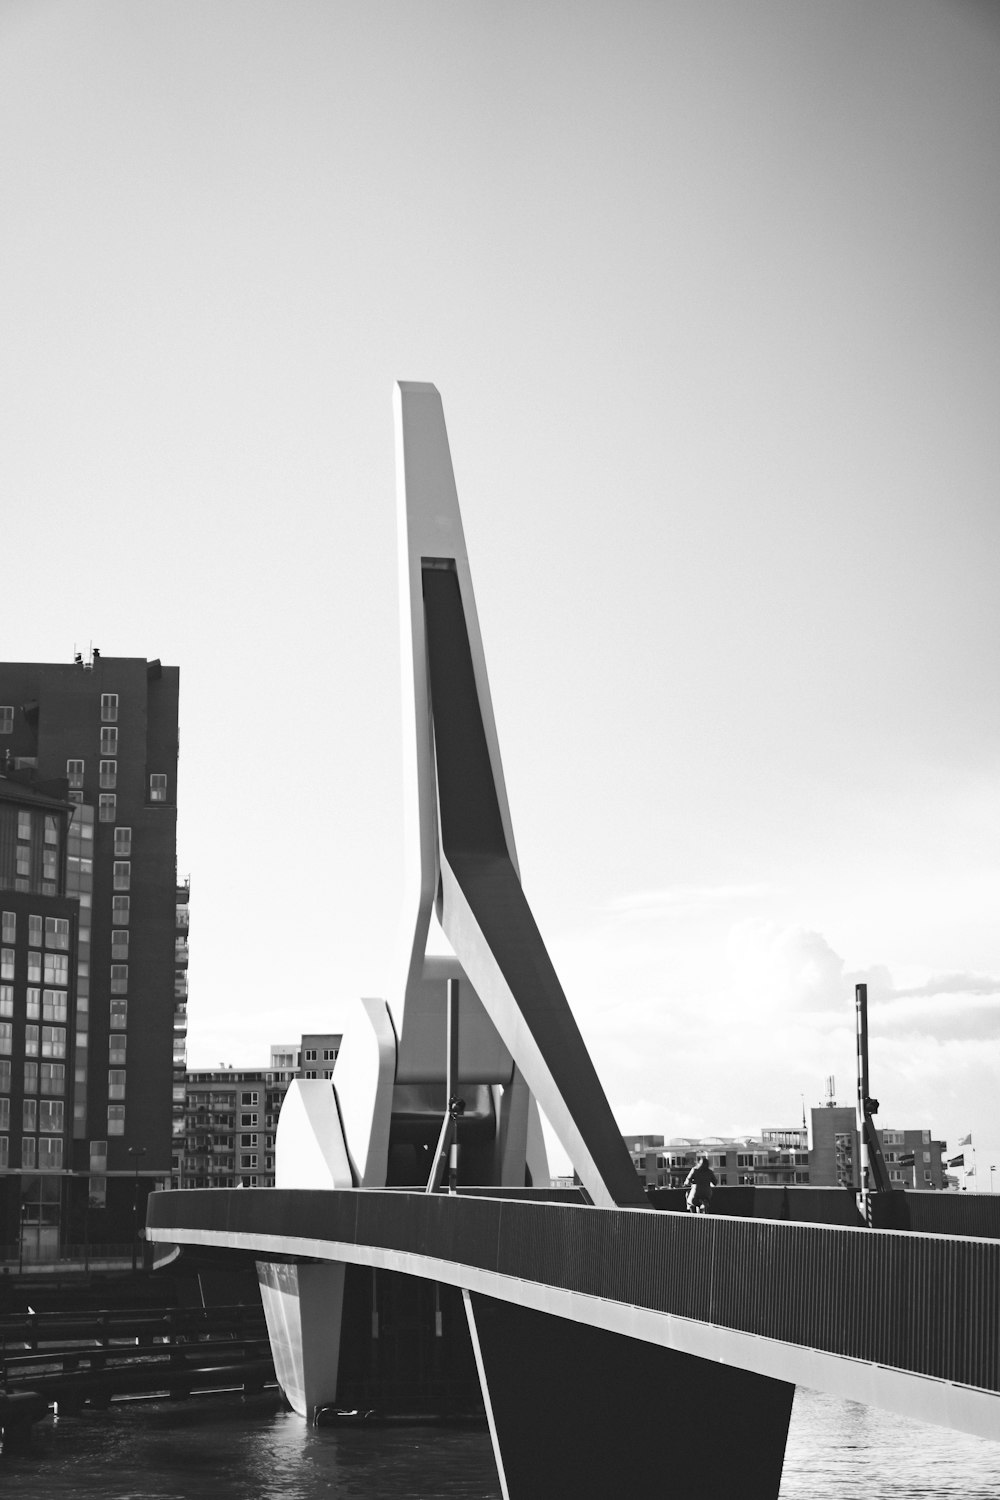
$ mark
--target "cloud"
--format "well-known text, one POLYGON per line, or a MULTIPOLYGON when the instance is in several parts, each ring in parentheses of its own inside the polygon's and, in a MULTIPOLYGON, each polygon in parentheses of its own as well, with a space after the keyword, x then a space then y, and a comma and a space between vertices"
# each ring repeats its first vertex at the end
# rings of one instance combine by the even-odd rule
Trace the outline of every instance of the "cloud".
POLYGON ((995 995, 1000 994, 1000 978, 992 976, 967 973, 955 973, 935 976, 920 986, 898 989, 893 992, 895 998, 965 994, 979 996, 995 995))

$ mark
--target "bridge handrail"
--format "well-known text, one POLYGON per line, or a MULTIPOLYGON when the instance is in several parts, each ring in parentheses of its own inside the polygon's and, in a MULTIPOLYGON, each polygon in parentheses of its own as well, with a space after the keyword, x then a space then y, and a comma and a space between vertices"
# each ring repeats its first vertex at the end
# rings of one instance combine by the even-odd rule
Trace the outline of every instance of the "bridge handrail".
POLYGON ((286 1242, 338 1242, 401 1251, 609 1300, 1000 1393, 1000 1241, 730 1217, 703 1216, 380 1190, 286 1192, 260 1189, 184 1191, 151 1195, 148 1221, 156 1239, 170 1238, 170 1228, 211 1230, 221 1245, 278 1232, 286 1242))

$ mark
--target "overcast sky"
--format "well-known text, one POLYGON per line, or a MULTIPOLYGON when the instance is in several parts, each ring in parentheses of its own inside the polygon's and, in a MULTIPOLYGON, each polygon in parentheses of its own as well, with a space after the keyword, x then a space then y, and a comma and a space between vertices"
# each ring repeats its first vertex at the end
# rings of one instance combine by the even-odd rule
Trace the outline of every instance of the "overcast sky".
POLYGON ((853 982, 871 982, 872 1084, 885 1126, 927 1126, 952 1145, 972 1130, 983 1176, 1000 1160, 1000 704, 998 665, 1000 326, 1000 10, 989 0, 881 3, 437 3, 230 0, 4 0, 0 5, 0 657, 71 662, 74 649, 160 658, 181 667, 180 876, 191 876, 190 1064, 265 1064, 269 1043, 340 1025, 353 996, 392 993, 401 889, 401 740, 391 393, 395 379, 434 381, 444 398, 525 888, 623 1130, 731 1134, 796 1122, 834 1074, 841 1101, 853 1099, 853 982))

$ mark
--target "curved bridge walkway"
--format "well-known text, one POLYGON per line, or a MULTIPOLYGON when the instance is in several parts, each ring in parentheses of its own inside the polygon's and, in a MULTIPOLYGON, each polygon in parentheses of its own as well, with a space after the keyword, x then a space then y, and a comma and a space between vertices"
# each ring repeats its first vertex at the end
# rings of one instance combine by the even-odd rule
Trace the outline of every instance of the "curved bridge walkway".
POLYGON ((147 1237, 171 1243, 239 1250, 284 1261, 335 1261, 383 1268, 456 1286, 469 1292, 793 1384, 803 1385, 985 1436, 1000 1436, 1000 1241, 926 1234, 517 1200, 388 1190, 180 1190, 151 1197, 147 1237))

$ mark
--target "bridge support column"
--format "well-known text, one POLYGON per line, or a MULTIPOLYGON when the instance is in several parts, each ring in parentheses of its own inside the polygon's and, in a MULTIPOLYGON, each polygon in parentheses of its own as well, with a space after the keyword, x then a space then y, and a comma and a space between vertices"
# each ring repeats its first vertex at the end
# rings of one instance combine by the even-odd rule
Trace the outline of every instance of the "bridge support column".
POLYGON ((609 1331, 473 1293, 464 1294, 504 1500, 532 1500, 563 1494, 582 1500, 606 1500, 609 1495, 625 1495, 634 1500, 777 1500, 795 1386, 609 1331), (709 1435, 726 1432, 724 1445, 709 1435))
POLYGON ((336 1262, 309 1264, 257 1262, 257 1273, 277 1380, 294 1411, 312 1421, 317 1408, 334 1403, 336 1399, 346 1265, 336 1262))

